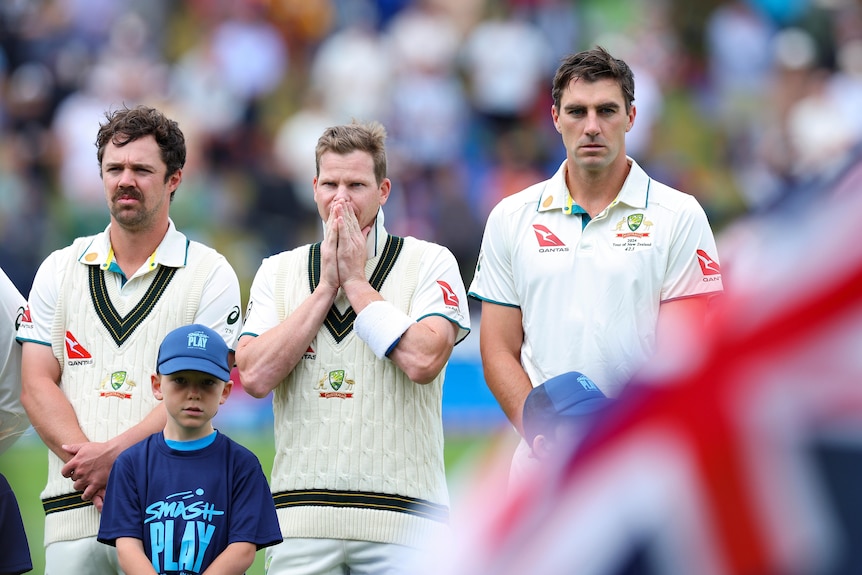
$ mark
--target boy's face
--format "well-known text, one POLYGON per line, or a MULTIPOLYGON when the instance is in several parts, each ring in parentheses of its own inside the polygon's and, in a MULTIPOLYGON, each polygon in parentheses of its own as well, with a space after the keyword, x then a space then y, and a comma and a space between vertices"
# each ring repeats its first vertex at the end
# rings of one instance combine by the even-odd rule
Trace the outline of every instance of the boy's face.
POLYGON ((167 375, 153 374, 152 379, 152 388, 155 398, 164 401, 168 416, 165 432, 165 438, 173 440, 189 441, 202 438, 213 432, 212 419, 218 411, 218 407, 226 401, 232 387, 232 381, 224 382, 211 375, 198 371, 182 371, 167 375))

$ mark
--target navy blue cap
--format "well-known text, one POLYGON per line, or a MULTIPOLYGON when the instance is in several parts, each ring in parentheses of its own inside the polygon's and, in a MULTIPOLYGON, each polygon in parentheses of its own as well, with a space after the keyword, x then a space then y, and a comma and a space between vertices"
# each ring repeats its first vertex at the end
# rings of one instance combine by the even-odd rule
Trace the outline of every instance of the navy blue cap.
POLYGON ((555 410, 558 415, 567 416, 585 415, 603 408, 611 401, 588 376, 576 371, 572 371, 550 378, 541 386, 550 399, 555 410))
POLYGON ((166 335, 159 349, 157 364, 157 373, 166 375, 184 371, 199 371, 210 375, 222 381, 230 381, 230 370, 228 364, 229 349, 222 337, 209 327, 199 324, 191 324, 173 330, 166 335))

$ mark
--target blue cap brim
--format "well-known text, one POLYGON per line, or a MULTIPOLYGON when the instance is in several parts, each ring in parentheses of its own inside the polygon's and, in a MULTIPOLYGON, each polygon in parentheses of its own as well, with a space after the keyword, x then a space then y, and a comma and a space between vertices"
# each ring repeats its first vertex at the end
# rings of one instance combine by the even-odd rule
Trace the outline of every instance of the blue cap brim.
POLYGON ((159 374, 168 375, 182 371, 197 371, 205 373, 225 382, 230 380, 230 372, 226 370, 221 366, 201 358, 179 357, 164 361, 159 367, 159 374))

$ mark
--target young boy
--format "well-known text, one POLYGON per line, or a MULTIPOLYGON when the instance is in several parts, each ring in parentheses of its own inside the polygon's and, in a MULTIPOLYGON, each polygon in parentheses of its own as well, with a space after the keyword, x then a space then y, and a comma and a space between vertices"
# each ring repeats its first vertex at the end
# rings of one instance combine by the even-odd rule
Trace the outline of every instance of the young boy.
POLYGON ((579 372, 572 371, 551 378, 531 390, 525 401, 522 418, 525 439, 532 449, 533 455, 538 459, 546 459, 562 449, 570 449, 577 443, 595 414, 609 406, 613 401, 604 394, 589 377, 579 372))
POLYGON ((216 572, 242 575, 253 562, 256 550, 282 541, 271 493, 259 462, 253 453, 214 429, 212 419, 230 394, 231 386, 227 346, 217 332, 199 323, 172 330, 164 339, 158 352, 157 371, 151 378, 153 394, 166 405, 167 421, 164 430, 127 449, 115 461, 109 478, 98 537, 99 541, 117 547, 120 565, 126 575, 149 574, 193 575, 216 572))

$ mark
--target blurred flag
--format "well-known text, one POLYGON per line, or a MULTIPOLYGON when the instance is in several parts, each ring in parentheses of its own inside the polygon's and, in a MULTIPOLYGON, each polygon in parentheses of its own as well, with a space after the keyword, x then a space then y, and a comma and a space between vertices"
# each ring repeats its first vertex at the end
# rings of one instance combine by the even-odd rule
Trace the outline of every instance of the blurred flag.
POLYGON ((727 292, 708 333, 680 335, 681 358, 662 357, 623 393, 618 403, 564 462, 503 499, 478 489, 464 503, 468 520, 455 527, 455 550, 440 574, 620 575, 624 574, 773 575, 860 573, 862 530, 859 526, 862 507, 857 491, 862 491, 862 236, 862 162, 857 155, 826 183, 797 191, 808 201, 795 201, 732 229, 736 241, 719 250, 727 292))

